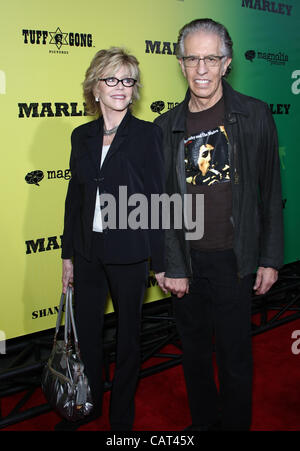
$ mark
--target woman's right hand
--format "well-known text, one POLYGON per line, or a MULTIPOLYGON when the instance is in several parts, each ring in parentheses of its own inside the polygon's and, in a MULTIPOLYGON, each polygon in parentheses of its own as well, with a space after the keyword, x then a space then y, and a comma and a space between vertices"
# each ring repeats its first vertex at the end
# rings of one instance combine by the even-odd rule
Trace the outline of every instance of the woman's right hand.
POLYGON ((63 259, 62 262, 63 262, 62 275, 62 287, 63 289, 62 291, 65 295, 68 286, 71 286, 72 288, 73 282, 73 264, 71 259, 63 259))

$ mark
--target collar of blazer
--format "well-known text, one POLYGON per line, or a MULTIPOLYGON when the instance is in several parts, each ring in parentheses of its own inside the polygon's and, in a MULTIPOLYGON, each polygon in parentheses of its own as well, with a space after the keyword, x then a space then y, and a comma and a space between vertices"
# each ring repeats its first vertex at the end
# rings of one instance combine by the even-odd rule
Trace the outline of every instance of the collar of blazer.
MULTIPOLYGON (((103 135, 103 118, 101 117, 94 121, 90 122, 87 133, 86 140, 87 152, 92 161, 92 163, 98 174, 100 171, 100 165, 102 149, 103 135)), ((103 169, 112 156, 119 150, 122 143, 123 143, 129 132, 129 125, 132 118, 131 112, 128 110, 126 114, 121 122, 111 145, 108 153, 102 165, 101 169, 103 169)))

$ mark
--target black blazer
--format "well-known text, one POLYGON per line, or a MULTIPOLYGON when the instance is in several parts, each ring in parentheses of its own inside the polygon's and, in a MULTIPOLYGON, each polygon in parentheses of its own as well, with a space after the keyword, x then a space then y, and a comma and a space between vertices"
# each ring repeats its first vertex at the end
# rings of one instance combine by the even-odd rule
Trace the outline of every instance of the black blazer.
MULTIPOLYGON (((103 118, 84 124, 74 129, 71 138, 72 148, 70 160, 70 166, 72 177, 69 183, 65 206, 64 228, 62 246, 62 259, 72 258, 77 251, 89 261, 91 257, 92 234, 97 186, 100 193, 108 193, 113 195, 116 200, 117 212, 119 211, 119 186, 127 186, 127 197, 137 193, 141 193, 147 196, 149 207, 151 194, 162 194, 164 190, 164 166, 162 146, 162 133, 159 127, 151 123, 137 119, 128 111, 122 121, 100 170, 100 166, 103 137, 103 118)), ((104 228, 105 246, 103 258, 104 263, 121 264, 132 263, 144 260, 151 257, 153 270, 159 272, 164 270, 163 256, 164 240, 162 228, 154 230, 149 229, 122 229, 118 227, 119 214, 117 214, 116 223, 117 229, 104 228)), ((128 215, 136 206, 127 207, 128 215)))

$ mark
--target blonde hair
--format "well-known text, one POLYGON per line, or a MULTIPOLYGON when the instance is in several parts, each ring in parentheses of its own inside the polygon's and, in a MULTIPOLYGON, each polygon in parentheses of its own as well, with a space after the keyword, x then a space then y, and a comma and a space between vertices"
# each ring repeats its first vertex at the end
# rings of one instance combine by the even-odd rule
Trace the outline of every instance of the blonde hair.
POLYGON ((98 81, 98 78, 113 77, 119 69, 124 65, 129 71, 130 76, 136 80, 133 90, 132 101, 139 100, 139 95, 138 90, 140 86, 140 78, 139 63, 135 56, 129 54, 125 49, 117 47, 112 47, 107 50, 103 49, 97 52, 91 62, 89 67, 86 72, 85 79, 83 83, 83 93, 86 105, 86 112, 90 115, 97 115, 101 113, 99 102, 95 101, 93 90, 98 81))

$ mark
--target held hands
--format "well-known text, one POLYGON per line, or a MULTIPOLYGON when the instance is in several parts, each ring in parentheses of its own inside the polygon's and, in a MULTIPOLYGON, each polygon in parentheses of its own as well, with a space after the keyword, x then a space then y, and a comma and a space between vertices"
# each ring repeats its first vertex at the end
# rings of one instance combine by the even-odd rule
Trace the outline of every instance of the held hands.
POLYGON ((257 271, 255 283, 253 289, 255 290, 255 294, 257 295, 261 295, 266 293, 278 279, 278 272, 276 269, 268 267, 259 267, 257 271))
POLYGON ((187 278, 171 278, 165 277, 165 273, 164 272, 155 274, 156 279, 160 287, 165 294, 169 292, 175 295, 179 298, 183 297, 183 296, 189 292, 189 279, 187 278))
MULTIPOLYGON (((171 278, 165 277, 165 273, 159 273, 155 275, 156 279, 160 287, 165 294, 169 292, 177 296, 179 299, 189 292, 189 278, 171 278)), ((253 288, 256 295, 262 295, 268 292, 269 290, 278 279, 278 272, 276 269, 272 268, 259 267, 257 273, 255 283, 253 288)))
POLYGON ((72 287, 73 283, 73 264, 71 259, 63 259, 62 264, 63 265, 62 270, 62 288, 63 288, 62 292, 65 294, 67 290, 67 287, 70 286, 72 287))

